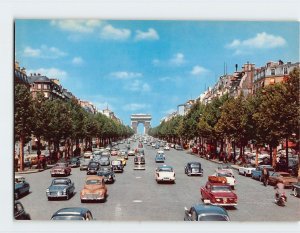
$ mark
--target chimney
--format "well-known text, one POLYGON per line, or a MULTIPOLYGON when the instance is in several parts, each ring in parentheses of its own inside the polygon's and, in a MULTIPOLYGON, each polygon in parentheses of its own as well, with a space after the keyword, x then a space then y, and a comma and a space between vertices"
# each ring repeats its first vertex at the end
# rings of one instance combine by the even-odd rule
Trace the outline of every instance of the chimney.
POLYGON ((235 64, 235 67, 237 73, 238 65, 239 64, 235 64))

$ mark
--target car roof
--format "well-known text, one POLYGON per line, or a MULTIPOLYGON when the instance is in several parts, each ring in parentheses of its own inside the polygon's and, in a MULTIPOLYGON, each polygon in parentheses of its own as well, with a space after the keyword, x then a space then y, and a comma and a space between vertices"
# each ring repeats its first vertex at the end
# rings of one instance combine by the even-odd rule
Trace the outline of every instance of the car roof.
POLYGON ((56 180, 68 180, 69 182, 70 178, 64 177, 62 178, 54 178, 53 181, 56 180))
POLYGON ((103 177, 95 175, 89 175, 91 176, 87 176, 86 180, 90 180, 97 179, 101 180, 103 177))
POLYGON ((163 168, 169 168, 173 169, 173 167, 168 165, 161 165, 163 166, 159 166, 158 169, 163 168))
POLYGON ((53 216, 62 215, 66 215, 81 216, 88 212, 89 210, 89 209, 82 207, 66 207, 68 208, 64 208, 60 209, 53 214, 53 216))
POLYGON ((227 211, 223 208, 219 206, 210 205, 202 204, 197 204, 193 206, 192 207, 196 210, 197 214, 210 213, 210 214, 213 213, 219 214, 228 215, 227 211))

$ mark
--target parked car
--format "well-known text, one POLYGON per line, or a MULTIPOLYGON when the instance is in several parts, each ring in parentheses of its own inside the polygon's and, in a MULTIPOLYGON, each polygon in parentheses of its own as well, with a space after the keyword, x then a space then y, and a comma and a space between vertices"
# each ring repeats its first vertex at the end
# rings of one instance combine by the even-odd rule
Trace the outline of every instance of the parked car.
POLYGON ((260 165, 253 170, 252 171, 251 177, 254 179, 261 181, 262 181, 262 172, 265 167, 269 172, 275 171, 274 170, 274 168, 270 165, 260 165))
POLYGON ((88 221, 93 220, 93 217, 91 211, 86 208, 80 207, 70 207, 68 208, 64 208, 60 209, 53 214, 51 218, 51 220, 83 220, 88 221))
POLYGON ((80 193, 80 198, 82 203, 88 201, 105 201, 106 199, 107 193, 107 189, 105 185, 104 177, 92 175, 93 176, 88 176, 85 181, 85 184, 81 192, 80 193))
POLYGON ((113 160, 112 162, 111 160, 111 166, 113 171, 116 172, 123 172, 124 167, 123 166, 121 161, 117 160, 113 160))
POLYGON ((202 201, 206 204, 216 205, 223 206, 236 206, 237 204, 237 200, 238 200, 237 196, 232 190, 225 177, 221 177, 209 176, 207 182, 205 186, 201 187, 200 192, 202 201))
POLYGON ((223 207, 219 206, 197 204, 195 205, 194 205, 188 209, 185 206, 185 212, 184 221, 231 221, 227 212, 223 207))
POLYGON ((135 155, 135 151, 131 149, 128 151, 128 156, 134 156, 135 155))
POLYGON ((29 194, 30 190, 30 185, 27 181, 26 183, 25 177, 21 176, 15 176, 15 181, 14 192, 14 196, 15 200, 17 200, 21 197, 27 194, 29 194))
POLYGON ((134 170, 145 170, 145 157, 142 155, 136 155, 134 159, 134 170))
POLYGON ((100 163, 92 161, 90 161, 87 168, 87 175, 94 174, 96 174, 100 167, 100 163))
POLYGON ((105 156, 102 155, 99 161, 100 165, 103 166, 109 166, 110 165, 110 161, 109 157, 105 156))
POLYGON ((107 167, 100 167, 100 168, 97 173, 98 176, 100 176, 104 177, 104 182, 107 183, 114 183, 115 179, 115 175, 111 167, 109 166, 105 166, 107 167))
POLYGON ((233 177, 234 175, 233 169, 229 166, 227 165, 219 165, 217 169, 216 168, 216 172, 217 170, 221 170, 231 174, 233 177))
POLYGON ((161 166, 160 166, 156 169, 155 176, 157 183, 164 182, 170 182, 175 183, 175 173, 173 167, 165 165, 161 166))
POLYGON ((189 176, 194 175, 198 175, 203 176, 203 170, 201 166, 201 163, 199 162, 188 162, 184 168, 184 172, 189 176))
POLYGON ((292 186, 292 191, 294 196, 296 197, 300 197, 300 182, 296 182, 298 183, 294 183, 292 186))
POLYGON ((177 144, 175 146, 176 151, 177 150, 183 150, 182 146, 177 144))
POLYGON ((24 207, 20 201, 15 201, 14 204, 14 218, 17 220, 31 220, 31 218, 29 214, 25 211, 24 207))
POLYGON ((226 183, 230 185, 232 189, 234 189, 236 184, 236 180, 232 174, 226 170, 218 170, 211 176, 222 177, 226 178, 226 183))
POLYGON ((255 170, 255 168, 247 164, 246 165, 240 166, 238 170, 238 173, 245 176, 251 176, 253 170, 255 170))
POLYGON ((86 151, 83 156, 83 158, 88 159, 93 159, 93 155, 94 156, 92 152, 90 151, 86 151))
POLYGON ((80 165, 80 158, 78 157, 74 157, 70 159, 70 167, 72 168, 81 166, 80 165))
POLYGON ((167 143, 164 147, 164 151, 165 150, 169 151, 170 149, 169 145, 167 143))
POLYGON ((71 173, 71 167, 67 164, 69 163, 65 163, 61 162, 63 163, 58 163, 51 169, 50 173, 52 177, 57 176, 69 176, 71 173))
POLYGON ((158 163, 164 163, 165 161, 165 157, 164 153, 160 153, 158 152, 155 157, 155 162, 158 163))
POLYGON ((277 185, 275 184, 279 181, 282 181, 284 185, 284 188, 288 188, 292 187, 293 184, 298 182, 297 178, 291 176, 289 173, 285 172, 271 172, 268 178, 267 183, 268 184, 273 185, 277 185))
POLYGON ((68 178, 56 178, 52 180, 51 185, 47 188, 46 193, 46 195, 49 201, 50 200, 56 198, 64 198, 67 200, 72 196, 74 195, 75 187, 73 182, 68 178))

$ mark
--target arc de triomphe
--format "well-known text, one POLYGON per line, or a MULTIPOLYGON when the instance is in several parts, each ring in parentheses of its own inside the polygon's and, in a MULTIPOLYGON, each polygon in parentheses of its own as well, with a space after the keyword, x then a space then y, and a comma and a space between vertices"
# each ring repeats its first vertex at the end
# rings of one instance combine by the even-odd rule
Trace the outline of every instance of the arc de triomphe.
POLYGON ((138 125, 140 123, 142 123, 144 126, 144 134, 148 134, 148 132, 151 126, 151 122, 152 116, 149 114, 132 114, 131 117, 131 126, 135 133, 137 133, 138 125))

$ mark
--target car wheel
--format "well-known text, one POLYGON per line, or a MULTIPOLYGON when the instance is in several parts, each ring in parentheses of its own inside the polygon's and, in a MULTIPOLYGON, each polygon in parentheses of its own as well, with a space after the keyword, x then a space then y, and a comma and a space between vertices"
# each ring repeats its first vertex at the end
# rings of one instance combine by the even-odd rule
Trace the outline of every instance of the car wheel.
POLYGON ((81 203, 85 203, 85 201, 81 199, 81 203))
POLYGON ((48 201, 51 201, 51 199, 52 198, 48 197, 48 201))
POLYGON ((293 194, 296 198, 298 195, 297 189, 295 188, 294 187, 293 194))
POLYGON ((245 171, 244 174, 245 178, 247 175, 245 171))
POLYGON ((262 178, 263 177, 259 176, 259 181, 262 182, 262 178))
POLYGON ((19 194, 18 192, 14 194, 15 199, 18 200, 20 195, 19 194))
POLYGON ((70 196, 68 192, 66 195, 66 200, 69 200, 70 196))

